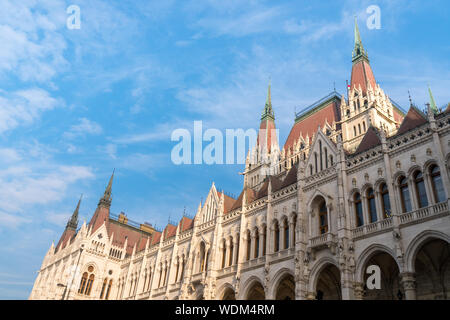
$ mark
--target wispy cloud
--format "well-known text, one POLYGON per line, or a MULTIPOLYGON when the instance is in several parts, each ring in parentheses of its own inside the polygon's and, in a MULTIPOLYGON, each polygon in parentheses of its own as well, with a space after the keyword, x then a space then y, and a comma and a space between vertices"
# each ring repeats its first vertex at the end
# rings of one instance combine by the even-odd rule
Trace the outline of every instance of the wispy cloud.
POLYGON ((79 123, 72 126, 71 126, 70 130, 64 133, 64 136, 69 139, 73 139, 78 137, 82 137, 88 135, 98 135, 102 133, 103 131, 101 125, 93 121, 86 118, 80 118, 79 123))

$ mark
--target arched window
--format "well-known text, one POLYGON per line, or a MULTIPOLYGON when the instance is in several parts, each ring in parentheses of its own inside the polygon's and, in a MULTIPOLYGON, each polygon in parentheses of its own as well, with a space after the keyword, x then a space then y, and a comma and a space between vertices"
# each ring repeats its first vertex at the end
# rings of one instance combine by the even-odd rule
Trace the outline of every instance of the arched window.
POLYGON ((267 227, 265 227, 263 231, 264 231, 263 234, 263 239, 262 244, 263 246, 262 251, 262 255, 265 256, 266 254, 266 249, 267 233, 267 227))
POLYGON ((222 264, 221 268, 224 268, 225 267, 226 259, 226 242, 224 239, 222 243, 223 244, 222 253, 222 264))
POLYGON ((109 298, 110 290, 111 292, 112 282, 113 281, 111 278, 108 284, 107 292, 106 293, 105 300, 108 300, 109 298))
POLYGON ((358 227, 363 225, 364 223, 363 212, 361 198, 360 194, 359 192, 354 195, 355 214, 356 220, 356 226, 358 227))
POLYGON ((381 200, 383 217, 386 218, 390 217, 391 215, 391 211, 389 194, 387 185, 385 184, 387 183, 383 183, 380 187, 381 200))
POLYGON ((322 172, 323 168, 323 163, 322 148, 322 142, 323 141, 319 140, 319 147, 320 151, 319 149, 320 155, 320 169, 322 172))
POLYGON ((88 273, 86 272, 84 273, 83 273, 79 288, 78 293, 83 294, 85 289, 86 284, 88 276, 88 273))
POLYGON ((325 151, 325 167, 328 168, 328 151, 326 147, 324 151, 325 151))
POLYGON ((362 125, 358 124, 358 131, 360 135, 361 133, 361 126, 362 125))
POLYGON ((287 218, 286 220, 285 218, 283 223, 284 233, 284 249, 290 248, 289 247, 289 226, 287 218))
POLYGON ((427 207, 428 203, 428 202, 423 175, 421 171, 416 171, 413 176, 416 189, 416 196, 418 203, 419 208, 427 207))
POLYGON ((333 159, 333 155, 330 155, 330 164, 333 165, 334 165, 333 159))
POLYGON ((367 191, 367 197, 369 213, 370 222, 372 223, 377 221, 377 215, 376 208, 375 197, 374 192, 372 188, 369 188, 367 191))
POLYGON ((430 168, 430 173, 432 185, 433 192, 436 200, 436 202, 443 202, 445 199, 445 193, 439 168, 437 165, 432 165, 430 168))
POLYGON ((87 282, 85 293, 85 295, 89 296, 90 295, 93 284, 95 278, 94 274, 90 274, 87 282))
POLYGON ((354 137, 358 136, 357 135, 356 126, 353 127, 354 131, 354 137))
POLYGON ((277 221, 275 221, 274 230, 274 252, 278 252, 279 250, 279 245, 280 233, 279 226, 277 221))
POLYGON ((399 178, 399 184, 400 196, 401 204, 402 208, 401 208, 403 213, 408 212, 412 210, 410 197, 408 183, 406 177, 403 176, 399 178))
POLYGON ((229 257, 229 261, 228 265, 231 266, 233 263, 233 250, 234 248, 233 239, 234 238, 230 237, 230 244, 229 257))
POLYGON ((366 125, 364 120, 363 122, 363 130, 365 133, 366 129, 366 125))
POLYGON ((103 298, 107 284, 107 278, 105 278, 103 282, 100 296, 100 299, 104 299, 103 298))
POLYGON ((246 260, 250 260, 251 256, 251 235, 250 231, 247 231, 247 255, 246 260))
POLYGON ((254 251, 255 249, 254 257, 257 258, 258 258, 259 254, 259 231, 257 227, 255 230, 255 242, 254 247, 255 245, 254 251))
POLYGON ((82 278, 80 282, 80 286, 78 292, 79 294, 90 295, 90 294, 95 277, 93 273, 94 269, 94 267, 93 266, 89 266, 87 272, 83 272, 82 278))
POLYGON ((310 171, 310 175, 314 174, 313 173, 313 168, 311 164, 309 165, 310 171))
POLYGON ((317 154, 318 153, 314 152, 315 164, 315 173, 319 172, 318 171, 318 159, 317 154))
POLYGON ((319 230, 320 234, 323 234, 328 232, 328 223, 327 210, 326 203, 323 199, 319 206, 319 230))

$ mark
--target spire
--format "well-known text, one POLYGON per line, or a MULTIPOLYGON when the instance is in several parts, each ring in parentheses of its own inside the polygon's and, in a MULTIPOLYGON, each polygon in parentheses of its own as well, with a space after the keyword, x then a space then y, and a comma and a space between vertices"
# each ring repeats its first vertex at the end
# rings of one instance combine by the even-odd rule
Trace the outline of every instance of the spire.
POLYGON ((261 120, 265 120, 267 118, 275 119, 274 113, 272 108, 271 99, 271 82, 269 79, 268 92, 264 110, 262 114, 261 120))
POLYGON ((432 93, 431 90, 430 86, 428 86, 428 88, 430 99, 430 107, 432 111, 433 111, 435 115, 436 114, 438 113, 438 109, 432 93))
POLYGON ((356 17, 355 15, 355 20, 354 39, 354 48, 352 56, 353 57, 352 61, 355 62, 355 61, 360 59, 361 57, 366 59, 368 62, 368 57, 366 51, 364 50, 360 35, 356 17))
POLYGON ((115 170, 116 169, 114 169, 104 193, 103 197, 100 199, 99 204, 99 205, 103 205, 109 207, 111 203, 112 197, 111 198, 112 190, 112 186, 115 170))
POLYGON ((72 215, 67 224, 66 228, 71 228, 76 230, 78 225, 78 217, 80 205, 82 198, 83 195, 81 195, 75 210, 74 211, 72 215))

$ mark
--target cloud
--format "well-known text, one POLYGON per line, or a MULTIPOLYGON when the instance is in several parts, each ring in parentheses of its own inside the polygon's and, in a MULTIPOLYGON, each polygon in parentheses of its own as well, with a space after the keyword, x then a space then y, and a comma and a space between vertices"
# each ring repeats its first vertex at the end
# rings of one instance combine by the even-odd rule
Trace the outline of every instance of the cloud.
POLYGON ((68 138, 69 139, 73 139, 78 137, 82 137, 88 135, 98 135, 102 133, 103 131, 102 127, 97 123, 86 118, 80 118, 78 124, 74 125, 71 126, 70 130, 64 133, 64 137, 68 138))
POLYGON ((0 90, 0 133, 13 129, 22 124, 26 124, 27 125, 33 123, 40 115, 44 111, 50 110, 55 108, 59 105, 65 105, 62 101, 51 96, 49 92, 39 88, 30 88, 32 89, 20 90, 10 93, 0 90))
POLYGON ((15 229, 16 228, 20 225, 26 223, 31 223, 31 219, 11 214, 10 214, 0 211, 0 226, 7 226, 7 227, 15 229))

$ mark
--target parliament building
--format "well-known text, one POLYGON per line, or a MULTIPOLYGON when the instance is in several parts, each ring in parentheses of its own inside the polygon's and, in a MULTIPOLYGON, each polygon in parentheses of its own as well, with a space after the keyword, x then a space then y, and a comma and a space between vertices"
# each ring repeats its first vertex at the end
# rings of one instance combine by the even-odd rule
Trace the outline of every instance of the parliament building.
POLYGON ((169 223, 161 231, 146 223, 134 223, 124 214, 115 215, 110 212, 113 174, 89 222, 78 226, 79 202, 58 243, 51 245, 42 262, 29 299, 106 299, 110 300, 181 299, 257 300, 262 299, 394 299, 450 299, 450 104, 439 109, 429 88, 430 100, 422 111, 411 102, 406 113, 388 96, 376 81, 367 52, 362 43, 357 25, 355 25, 355 41, 352 56, 351 80, 344 95, 334 91, 296 115, 294 124, 284 145, 279 147, 269 85, 256 145, 249 150, 245 165, 243 186, 240 195, 234 199, 212 185, 205 201, 201 202, 194 217, 184 215, 178 223, 169 223), (367 285, 374 269, 379 273, 380 285, 376 288, 367 285))

